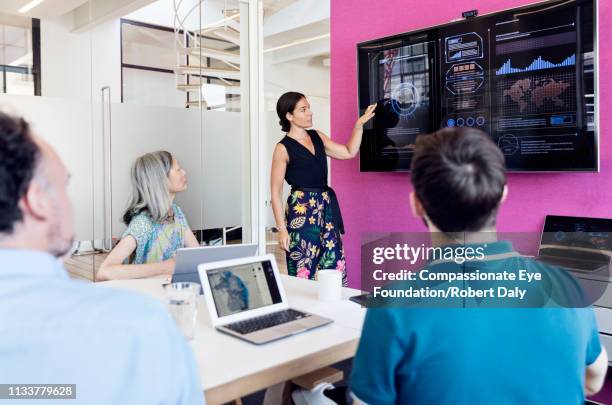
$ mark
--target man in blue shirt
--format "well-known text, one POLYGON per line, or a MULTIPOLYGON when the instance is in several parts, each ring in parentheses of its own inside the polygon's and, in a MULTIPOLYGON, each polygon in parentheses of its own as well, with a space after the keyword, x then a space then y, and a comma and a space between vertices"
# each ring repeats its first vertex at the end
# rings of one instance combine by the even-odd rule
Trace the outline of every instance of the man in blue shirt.
MULTIPOLYGON (((607 354, 600 344, 594 314, 591 308, 412 308, 388 305, 368 309, 351 379, 351 391, 356 403, 379 404, 563 404, 582 404, 585 396, 601 390, 607 368, 607 354)), ((411 203, 413 214, 423 220, 431 233, 433 246, 456 246, 458 241, 483 250, 484 258, 478 264, 482 272, 518 269, 517 260, 526 271, 543 270, 543 265, 519 256, 513 249, 511 243, 496 240, 495 221, 498 208, 507 195, 504 158, 499 149, 486 134, 474 129, 447 128, 430 135, 418 138, 412 164, 412 184, 411 203)), ((426 268, 432 272, 443 272, 445 263, 432 263, 426 268)))
POLYGON ((0 384, 76 384, 76 400, 65 402, 87 404, 204 404, 204 398, 192 352, 161 303, 147 297, 70 280, 58 257, 68 253, 73 240, 72 212, 67 193, 69 174, 56 153, 47 143, 32 133, 25 121, 0 112, 0 384))

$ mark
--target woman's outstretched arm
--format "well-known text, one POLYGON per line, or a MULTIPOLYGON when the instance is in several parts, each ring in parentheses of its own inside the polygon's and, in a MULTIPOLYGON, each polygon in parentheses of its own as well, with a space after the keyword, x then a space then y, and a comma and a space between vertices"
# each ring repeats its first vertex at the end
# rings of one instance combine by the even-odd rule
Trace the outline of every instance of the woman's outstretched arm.
POLYGON ((373 104, 368 107, 364 113, 356 122, 353 128, 351 136, 347 144, 340 144, 333 141, 326 135, 320 131, 317 130, 324 144, 326 153, 329 156, 333 158, 342 160, 354 158, 358 152, 361 144, 363 132, 363 125, 369 121, 374 115, 374 110, 377 104, 373 104))

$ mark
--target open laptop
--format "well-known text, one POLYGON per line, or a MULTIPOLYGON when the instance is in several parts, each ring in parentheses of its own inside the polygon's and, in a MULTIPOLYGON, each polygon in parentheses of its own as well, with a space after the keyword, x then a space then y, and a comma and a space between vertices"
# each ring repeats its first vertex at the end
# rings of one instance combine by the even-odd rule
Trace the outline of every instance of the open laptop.
POLYGON ((195 282, 200 283, 200 279, 198 273, 198 265, 202 263, 206 263, 251 256, 255 256, 257 249, 257 244, 239 244, 235 245, 209 246, 177 249, 175 269, 171 282, 195 282))
POLYGON ((262 344, 286 337, 331 323, 334 320, 289 308, 274 256, 270 254, 261 256, 238 259, 220 262, 199 264, 198 268, 212 325, 218 330, 254 344, 262 344))
POLYGON ((577 217, 547 215, 541 237, 538 255, 536 259, 552 265, 559 266, 574 271, 590 273, 595 273, 609 268, 612 255, 612 219, 577 217))

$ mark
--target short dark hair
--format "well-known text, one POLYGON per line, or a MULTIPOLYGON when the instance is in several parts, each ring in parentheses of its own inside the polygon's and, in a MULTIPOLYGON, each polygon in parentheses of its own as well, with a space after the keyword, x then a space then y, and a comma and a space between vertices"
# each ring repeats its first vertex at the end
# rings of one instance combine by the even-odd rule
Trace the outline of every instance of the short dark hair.
POLYGON ((429 219, 443 232, 454 232, 477 231, 494 225, 498 208, 506 181, 506 171, 504 158, 502 152, 486 133, 474 128, 459 128, 453 127, 442 129, 432 134, 419 136, 416 143, 411 169, 411 177, 415 193, 422 205, 429 219))
POLYGON ((302 93, 296 92, 286 92, 278 99, 276 108, 278 116, 280 120, 279 123, 281 127, 283 132, 289 132, 291 127, 291 123, 286 117, 286 113, 292 113, 296 107, 297 103, 303 98, 306 98, 302 93))
POLYGON ((19 206, 19 201, 26 192, 35 172, 40 152, 39 148, 32 137, 28 123, 21 118, 14 117, 0 111, 0 234, 9 234, 13 232, 15 223, 23 220, 23 213, 19 206))

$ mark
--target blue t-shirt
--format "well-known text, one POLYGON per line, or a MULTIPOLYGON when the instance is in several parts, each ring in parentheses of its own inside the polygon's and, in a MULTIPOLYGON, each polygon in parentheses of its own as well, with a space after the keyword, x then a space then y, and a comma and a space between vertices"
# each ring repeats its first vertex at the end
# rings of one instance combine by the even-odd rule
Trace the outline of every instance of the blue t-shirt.
MULTIPOLYGON (((582 404, 584 400, 583 386, 586 366, 593 363, 601 352, 597 326, 592 308, 425 308, 389 307, 368 309, 351 379, 351 392, 360 400, 368 404, 507 404, 582 404)), ((512 251, 512 244, 505 242, 488 243, 485 249, 485 256, 505 254, 512 251)), ((482 267, 499 265, 501 260, 482 261, 482 267)), ((534 261, 532 266, 542 266, 534 261)))

